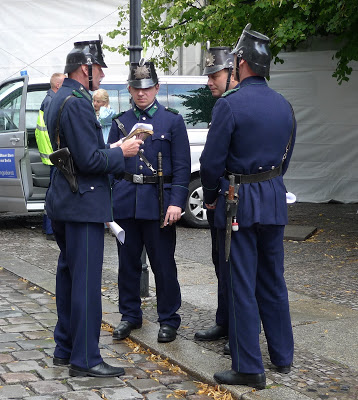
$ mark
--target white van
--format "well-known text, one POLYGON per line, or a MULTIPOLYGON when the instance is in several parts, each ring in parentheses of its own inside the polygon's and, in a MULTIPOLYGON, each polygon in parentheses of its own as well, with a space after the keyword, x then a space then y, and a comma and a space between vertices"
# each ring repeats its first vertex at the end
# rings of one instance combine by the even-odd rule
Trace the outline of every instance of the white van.
MULTIPOLYGON (((35 131, 38 111, 49 87, 49 83, 39 79, 30 79, 27 75, 15 78, 0 83, 0 212, 24 213, 43 210, 46 191, 49 183, 49 166, 44 165, 41 161, 35 139, 35 131)), ((185 213, 183 217, 187 224, 194 227, 207 227, 206 212, 203 207, 203 198, 199 175, 199 158, 204 146, 213 106, 216 102, 206 84, 208 78, 201 76, 159 76, 160 88, 158 95, 158 100, 161 104, 178 110, 183 117, 187 127, 191 151, 191 179, 188 198, 185 213)), ((127 77, 119 77, 116 81, 104 80, 100 86, 109 92, 111 108, 119 112, 130 109, 130 99, 126 83, 127 77)))

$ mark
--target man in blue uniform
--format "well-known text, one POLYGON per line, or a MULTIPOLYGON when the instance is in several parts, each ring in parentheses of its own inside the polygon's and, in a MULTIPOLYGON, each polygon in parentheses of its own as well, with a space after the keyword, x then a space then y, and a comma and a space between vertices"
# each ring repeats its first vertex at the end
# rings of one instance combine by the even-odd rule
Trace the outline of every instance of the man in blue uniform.
POLYGON ((190 177, 190 148, 186 129, 183 119, 176 110, 166 108, 157 102, 156 96, 159 90, 158 78, 152 62, 146 62, 142 59, 139 63, 131 63, 128 84, 128 89, 132 97, 132 109, 120 115, 118 120, 113 120, 108 142, 113 143, 125 137, 137 123, 151 124, 153 134, 145 140, 137 157, 125 160, 125 172, 123 180, 115 182, 113 188, 113 204, 115 221, 126 231, 126 239, 123 245, 118 244, 119 268, 118 278, 119 296, 119 310, 122 315, 121 321, 112 334, 115 339, 123 339, 129 335, 132 329, 140 328, 142 324, 142 317, 140 293, 140 280, 142 269, 141 257, 143 245, 146 249, 154 275, 156 286, 158 321, 160 325, 157 342, 169 342, 174 340, 181 320, 177 312, 181 304, 181 296, 174 256, 176 240, 176 229, 175 224, 181 217, 181 213, 185 208, 190 177), (158 158, 159 152, 162 158, 162 176, 158 158), (163 184, 158 183, 160 178, 163 184))
MULTIPOLYGON (((217 229, 214 225, 214 214, 215 210, 207 209, 207 217, 210 227, 212 243, 212 259, 218 281, 218 305, 216 313, 216 321, 215 325, 206 330, 196 332, 194 336, 196 340, 207 341, 219 340, 228 336, 228 310, 226 285, 225 285, 223 268, 220 269, 217 238, 217 229)), ((230 47, 209 47, 206 55, 203 75, 208 76, 208 86, 212 93, 213 97, 219 98, 228 90, 234 89, 238 84, 233 72, 234 62, 234 57, 230 52, 230 47)), ((224 353, 230 355, 229 344, 224 346, 224 353)))
POLYGON ((61 88, 54 97, 48 111, 48 129, 53 148, 69 148, 73 162, 74 174, 69 172, 69 164, 64 165, 67 171, 59 164, 54 173, 47 194, 46 202, 48 215, 51 219, 56 240, 60 249, 56 280, 56 299, 58 319, 54 333, 56 344, 53 360, 54 365, 70 365, 70 376, 114 377, 124 374, 123 368, 113 367, 103 361, 98 347, 102 317, 101 298, 101 280, 104 244, 104 222, 112 221, 111 196, 109 173, 121 175, 124 171, 124 157, 136 156, 142 141, 133 139, 123 144, 115 143, 110 146, 104 144, 101 128, 96 118, 89 90, 98 89, 101 79, 105 76, 101 68, 106 66, 103 59, 100 40, 75 42, 74 49, 68 54, 65 71, 70 77, 65 79, 61 88))
POLYGON ((291 156, 295 139, 296 123, 290 104, 278 93, 269 88, 265 79, 269 74, 271 56, 268 37, 251 30, 249 24, 244 30, 233 52, 235 56, 235 72, 240 83, 238 88, 228 92, 219 99, 214 107, 212 123, 201 159, 201 175, 206 206, 215 210, 215 225, 218 229, 220 262, 228 258, 225 270, 228 289, 229 315, 229 338, 233 369, 214 374, 216 381, 222 384, 247 385, 260 389, 265 388, 266 380, 259 342, 260 322, 261 318, 267 341, 271 361, 278 372, 286 373, 290 371, 294 349, 287 290, 284 278, 284 254, 283 243, 284 227, 287 221, 286 191, 282 175, 286 172, 291 156), (238 194, 238 207, 233 216, 230 212, 235 202, 230 202, 226 195, 229 188, 229 178, 238 194), (236 217, 240 229, 231 233, 231 224, 235 222, 236 217), (226 231, 227 223, 230 228, 226 231))

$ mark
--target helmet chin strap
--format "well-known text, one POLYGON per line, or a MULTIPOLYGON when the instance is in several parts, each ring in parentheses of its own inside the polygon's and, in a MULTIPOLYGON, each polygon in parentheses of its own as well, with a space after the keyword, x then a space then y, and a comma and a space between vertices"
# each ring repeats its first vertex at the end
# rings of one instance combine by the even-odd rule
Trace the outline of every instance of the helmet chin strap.
POLYGON ((241 56, 237 56, 236 61, 235 78, 239 83, 240 81, 240 77, 239 73, 240 67, 239 65, 242 58, 241 56))
POLYGON ((89 90, 92 91, 93 89, 93 81, 92 68, 92 64, 89 64, 88 67, 88 72, 89 86, 89 90))
POLYGON ((228 73, 226 85, 225 92, 228 90, 230 84, 232 72, 233 70, 233 66, 230 66, 228 69, 228 73))

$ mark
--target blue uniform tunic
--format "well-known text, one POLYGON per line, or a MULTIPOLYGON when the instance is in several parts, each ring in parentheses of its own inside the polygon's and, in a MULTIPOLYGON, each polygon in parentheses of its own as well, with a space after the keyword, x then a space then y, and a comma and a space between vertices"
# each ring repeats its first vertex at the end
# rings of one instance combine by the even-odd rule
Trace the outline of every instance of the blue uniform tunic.
POLYGON ((71 364, 84 368, 90 368, 102 362, 98 346, 102 316, 101 301, 101 281, 104 241, 104 222, 112 221, 111 190, 108 173, 121 174, 124 170, 124 158, 121 148, 108 149, 104 143, 100 125, 96 118, 90 94, 77 81, 67 78, 53 99, 48 110, 48 131, 54 148, 56 148, 55 131, 59 109, 68 95, 76 94, 65 103, 60 120, 60 147, 68 147, 72 155, 77 175, 78 191, 73 193, 62 172, 56 169, 53 175, 46 197, 47 212, 52 221, 55 237, 60 249, 56 280, 56 297, 58 320, 54 334, 56 345, 54 356, 61 358, 70 358, 71 364))
MULTIPOLYGON (((286 191, 282 175, 266 181, 240 185, 237 218, 240 227, 238 232, 232 232, 230 259, 226 267, 229 305, 229 338, 233 370, 245 373, 260 373, 264 372, 259 344, 260 321, 261 317, 268 343, 271 360, 277 366, 287 365, 292 362, 293 352, 293 341, 286 284, 283 275, 283 238, 284 226, 287 222, 286 191)), ((223 177, 225 170, 238 174, 248 175, 267 171, 280 165, 291 135, 293 134, 292 145, 283 164, 283 175, 286 171, 292 154, 296 129, 294 117, 289 104, 281 95, 269 88, 264 78, 255 76, 247 78, 241 82, 239 88, 228 93, 218 100, 213 110, 212 122, 201 158, 201 178, 204 190, 205 203, 210 204, 217 200, 215 215, 215 225, 219 230, 219 251, 220 263, 225 263, 224 253, 226 216, 225 209, 225 193, 228 189, 228 180, 223 177)))
MULTIPOLYGON (((122 315, 122 319, 138 325, 142 324, 142 318, 140 294, 140 279, 142 267, 141 256, 143 245, 145 246, 155 278, 157 298, 158 321, 177 328, 180 324, 180 316, 176 313, 181 304, 180 288, 177 279, 177 271, 174 257, 176 237, 175 224, 161 229, 159 225, 160 213, 158 195, 158 184, 138 184, 124 180, 115 180, 113 187, 113 204, 114 218, 126 232, 126 240, 123 246, 118 243, 119 267, 118 281, 119 291, 119 310, 122 315)), ((118 117, 128 133, 137 122, 152 124, 154 133, 146 139, 140 150, 157 171, 157 162, 158 152, 162 153, 164 176, 171 176, 171 183, 164 183, 164 215, 169 205, 177 206, 184 210, 188 193, 188 188, 190 177, 190 150, 188 138, 183 118, 177 112, 169 111, 156 101, 144 111, 135 106, 130 110, 118 117)), ((125 160, 125 172, 132 174, 142 174, 147 177, 154 174, 138 156, 125 160)), ((112 143, 124 137, 116 122, 113 121, 108 141, 112 143)))

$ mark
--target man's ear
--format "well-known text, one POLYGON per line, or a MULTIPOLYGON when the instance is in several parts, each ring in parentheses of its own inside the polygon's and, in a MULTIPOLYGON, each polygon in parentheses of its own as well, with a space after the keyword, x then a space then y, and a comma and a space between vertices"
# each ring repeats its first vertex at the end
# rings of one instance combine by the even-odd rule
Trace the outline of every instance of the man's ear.
POLYGON ((81 64, 81 69, 85 76, 88 76, 88 66, 83 64, 82 66, 81 64))

